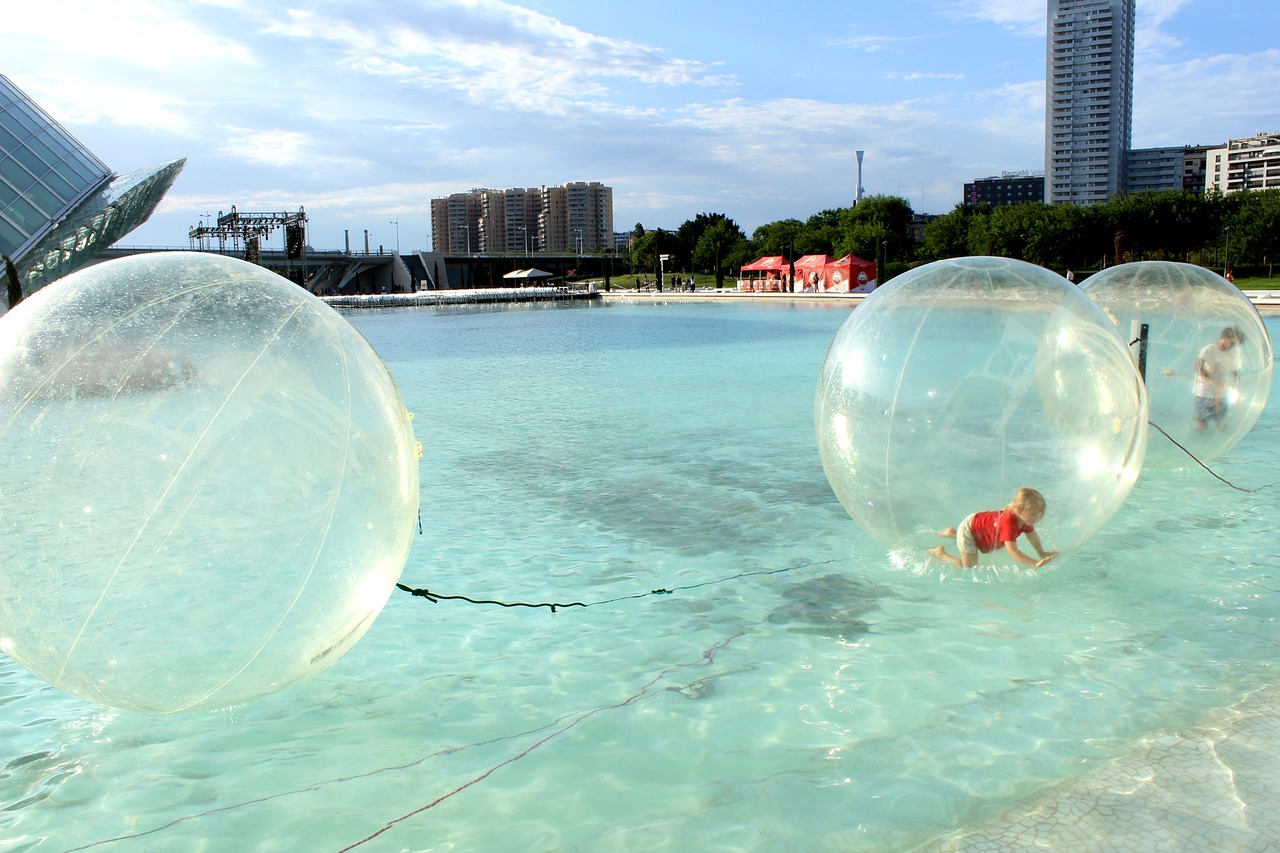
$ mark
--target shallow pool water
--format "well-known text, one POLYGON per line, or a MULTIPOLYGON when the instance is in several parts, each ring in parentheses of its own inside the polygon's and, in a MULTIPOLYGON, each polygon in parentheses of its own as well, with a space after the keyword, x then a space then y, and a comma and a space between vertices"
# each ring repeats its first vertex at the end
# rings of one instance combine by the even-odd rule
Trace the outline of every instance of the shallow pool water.
MULTIPOLYGON (((1199 468, 1145 471, 1119 514, 1079 550, 1039 571, 951 570, 882 548, 850 521, 828 487, 814 445, 812 410, 818 369, 848 305, 611 303, 402 310, 347 315, 391 367, 423 444, 421 529, 401 582, 451 597, 593 606, 509 608, 395 594, 364 640, 322 675, 251 704, 220 712, 156 716, 99 709, 62 694, 0 657, 0 850, 71 850, 906 851, 987 821, 1039 792, 1110 766, 1137 740, 1189 725, 1276 679, 1280 489, 1236 491, 1199 468)), ((1221 477, 1248 488, 1280 480, 1280 432, 1273 404, 1242 443, 1211 465, 1221 477)), ((1041 531, 1052 546, 1052 506, 1041 531)))

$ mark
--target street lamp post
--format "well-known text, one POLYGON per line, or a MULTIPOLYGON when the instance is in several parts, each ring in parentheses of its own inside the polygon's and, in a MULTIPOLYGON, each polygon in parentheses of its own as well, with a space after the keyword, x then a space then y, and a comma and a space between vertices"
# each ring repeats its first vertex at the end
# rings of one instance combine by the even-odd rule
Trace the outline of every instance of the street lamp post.
POLYGON ((528 228, 520 225, 517 229, 523 232, 524 252, 526 258, 528 258, 529 253, 528 232, 528 228))
POLYGON ((577 254, 580 255, 582 254, 583 237, 583 229, 573 229, 575 234, 578 235, 576 239, 577 241, 577 254))
POLYGON ((394 224, 396 231, 396 253, 398 257, 400 254, 400 247, 399 226, 398 219, 389 221, 389 224, 394 224))

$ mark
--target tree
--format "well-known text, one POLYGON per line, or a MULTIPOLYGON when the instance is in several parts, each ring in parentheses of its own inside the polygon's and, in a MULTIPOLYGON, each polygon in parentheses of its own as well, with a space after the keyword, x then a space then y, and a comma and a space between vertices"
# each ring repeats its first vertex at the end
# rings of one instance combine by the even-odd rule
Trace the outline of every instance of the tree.
POLYGON ((728 219, 722 219, 715 222, 703 232, 693 252, 693 264, 701 268, 711 267, 714 273, 717 288, 723 287, 724 277, 724 262, 735 249, 746 246, 746 237, 738 226, 728 219))
POLYGON ((2 256, 5 269, 7 286, 7 303, 9 310, 18 305, 23 300, 23 293, 16 268, 11 259, 7 256, 2 256))
POLYGON ((879 258, 884 255, 886 264, 890 253, 900 259, 913 259, 915 255, 915 243, 911 228, 914 213, 906 200, 897 196, 874 195, 866 197, 854 207, 842 209, 839 215, 839 234, 833 242, 831 254, 841 256, 851 253, 862 258, 879 258))
POLYGON ((846 209, 827 209, 813 215, 805 222, 805 228, 798 236, 798 240, 805 254, 836 254, 835 245, 842 231, 842 217, 846 209))
POLYGON ((1272 274, 1277 252, 1280 252, 1280 189, 1268 189, 1235 194, 1239 197, 1238 206, 1230 217, 1231 258, 1235 264, 1267 265, 1268 277, 1272 274))
POLYGON ((674 250, 677 259, 675 268, 692 270, 697 264, 694 259, 695 250, 704 233, 710 228, 721 222, 726 222, 740 234, 742 233, 738 226, 723 213, 700 213, 694 219, 683 222, 676 232, 677 244, 674 250))
POLYGON ((922 244, 918 249, 918 253, 922 260, 931 261, 964 256, 968 253, 968 236, 971 220, 976 217, 989 215, 990 208, 989 204, 971 205, 959 203, 948 213, 931 221, 925 227, 922 244))
POLYGON ((799 245, 805 241, 806 225, 797 219, 791 218, 762 225, 756 228, 752 236, 752 243, 757 255, 779 254, 788 256, 792 259, 800 254, 799 245))
POLYGON ((662 280, 663 265, 661 261, 661 255, 674 253, 677 242, 675 234, 663 229, 657 229, 646 233, 632 243, 632 268, 638 272, 652 270, 660 285, 662 280))

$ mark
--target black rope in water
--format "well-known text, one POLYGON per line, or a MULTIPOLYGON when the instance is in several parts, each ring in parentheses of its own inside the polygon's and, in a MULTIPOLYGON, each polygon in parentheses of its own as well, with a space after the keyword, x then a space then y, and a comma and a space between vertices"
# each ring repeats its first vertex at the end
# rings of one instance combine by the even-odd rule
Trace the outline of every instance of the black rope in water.
MULTIPOLYGON (((1158 425, 1149 420, 1148 425, 1155 429, 1211 475, 1228 486, 1239 491, 1247 493, 1253 493, 1279 485, 1280 481, 1251 489, 1235 485, 1216 473, 1158 425)), ((1137 366, 1142 382, 1146 382, 1147 352, 1149 336, 1149 324, 1138 321, 1134 321, 1132 325, 1132 333, 1135 337, 1127 344, 1130 348, 1138 344, 1137 366)))
POLYGON ((1245 493, 1254 493, 1279 485, 1280 481, 1275 482, 1254 488, 1245 488, 1232 483, 1216 473, 1164 430, 1154 422, 1148 421, 1149 425, 1158 431, 1189 457, 1215 478, 1232 488, 1245 493))
POLYGON ((476 599, 462 595, 446 595, 434 592, 424 588, 414 588, 401 583, 396 584, 397 588, 416 597, 422 597, 433 603, 450 600, 461 601, 478 605, 489 605, 510 608, 520 607, 531 608, 549 608, 554 614, 559 608, 578 607, 589 607, 640 599, 658 595, 669 595, 679 592, 723 583, 748 577, 773 575, 819 565, 829 564, 837 560, 828 560, 815 563, 810 563, 776 569, 749 571, 722 578, 667 589, 661 588, 639 593, 591 602, 509 602, 487 599, 476 599))

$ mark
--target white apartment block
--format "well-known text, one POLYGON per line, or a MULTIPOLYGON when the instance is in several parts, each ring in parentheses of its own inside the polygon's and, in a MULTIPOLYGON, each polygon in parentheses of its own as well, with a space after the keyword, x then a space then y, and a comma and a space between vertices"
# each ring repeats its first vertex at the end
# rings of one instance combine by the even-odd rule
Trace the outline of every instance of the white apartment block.
POLYGON ((1225 146, 1209 149, 1206 153, 1205 191, 1217 189, 1226 194, 1241 191, 1280 188, 1280 132, 1229 140, 1225 146))
POLYGON ((1048 35, 1046 81, 1046 129, 1045 198, 1049 203, 1096 204, 1105 202, 1124 189, 1124 168, 1130 144, 1132 120, 1135 0, 1048 0, 1048 35))

